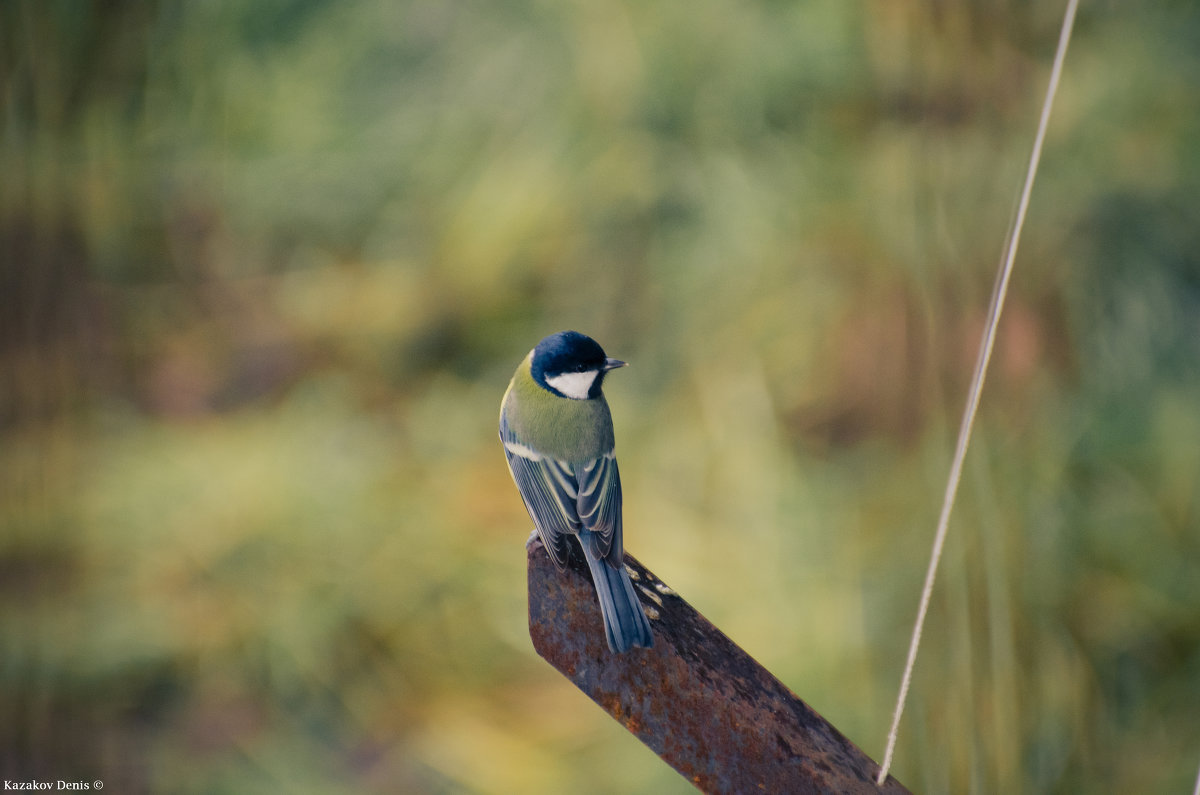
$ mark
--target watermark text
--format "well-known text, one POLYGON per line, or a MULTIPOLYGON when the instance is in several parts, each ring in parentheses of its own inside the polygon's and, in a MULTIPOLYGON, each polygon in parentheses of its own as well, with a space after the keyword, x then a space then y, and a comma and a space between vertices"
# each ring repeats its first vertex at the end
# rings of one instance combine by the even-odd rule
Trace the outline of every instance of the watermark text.
POLYGON ((5 779, 3 785, 3 791, 90 791, 103 789, 104 784, 101 780, 87 781, 39 781, 35 780, 25 781, 16 781, 5 779))

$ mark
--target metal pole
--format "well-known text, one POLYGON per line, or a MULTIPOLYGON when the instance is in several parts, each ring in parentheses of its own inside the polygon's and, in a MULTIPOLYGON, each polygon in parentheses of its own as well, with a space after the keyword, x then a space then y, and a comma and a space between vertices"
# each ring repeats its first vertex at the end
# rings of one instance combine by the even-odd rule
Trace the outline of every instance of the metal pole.
POLYGON ((557 571, 536 537, 527 545, 530 635, 538 653, 695 786, 706 793, 905 793, 909 791, 890 776, 882 786, 875 785, 876 763, 630 555, 625 559, 651 621, 655 647, 613 655, 607 647, 593 587, 581 555, 574 554, 566 571, 557 571))

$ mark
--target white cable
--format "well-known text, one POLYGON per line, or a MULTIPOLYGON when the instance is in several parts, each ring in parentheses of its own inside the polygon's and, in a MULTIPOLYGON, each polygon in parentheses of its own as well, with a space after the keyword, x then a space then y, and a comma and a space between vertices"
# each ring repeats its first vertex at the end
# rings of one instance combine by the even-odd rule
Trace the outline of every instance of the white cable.
POLYGON ((907 660, 887 741, 886 751, 876 783, 881 786, 886 779, 893 760, 899 725, 910 687, 918 649, 947 532, 948 524, 961 476, 962 468, 994 343, 999 319, 1003 306, 1050 116, 1073 26, 1078 0, 1068 0, 1067 6, 1035 139, 1012 231, 1009 237, 1002 266, 993 291, 987 324, 981 344, 960 427, 916 620, 910 642, 907 660))

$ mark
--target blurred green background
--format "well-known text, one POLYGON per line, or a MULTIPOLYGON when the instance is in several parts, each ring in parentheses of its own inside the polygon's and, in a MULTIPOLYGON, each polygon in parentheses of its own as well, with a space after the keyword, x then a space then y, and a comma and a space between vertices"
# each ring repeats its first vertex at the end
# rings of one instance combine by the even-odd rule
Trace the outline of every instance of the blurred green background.
MULTIPOLYGON (((627 548, 876 759, 880 760, 988 295, 1025 167, 1062 15, 1061 3, 664 0, 653 2, 51 2, 3 0, 0 14, 0 762, 5 779, 103 780, 111 792, 687 793, 690 787, 534 654, 526 631, 523 545, 530 527, 495 438, 499 401, 513 368, 543 334, 579 328, 634 365, 609 379, 626 495, 627 548)), ((916 792, 1190 792, 1200 758, 1200 15, 1195 3, 1083 3, 899 742, 895 774, 916 792)))

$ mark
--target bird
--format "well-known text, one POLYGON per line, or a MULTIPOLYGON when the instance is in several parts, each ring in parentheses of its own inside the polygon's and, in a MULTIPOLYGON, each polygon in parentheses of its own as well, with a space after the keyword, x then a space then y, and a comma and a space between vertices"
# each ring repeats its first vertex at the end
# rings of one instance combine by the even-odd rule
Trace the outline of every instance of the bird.
POLYGON ((559 572, 565 569, 570 552, 569 537, 574 536, 582 549, 597 593, 609 649, 616 655, 635 647, 652 648, 652 630, 624 565, 621 480, 614 451, 615 439, 610 410, 601 388, 608 372, 626 366, 626 362, 608 357, 597 341, 577 331, 563 331, 543 338, 518 366, 501 402, 499 434, 511 474, 545 549, 559 572))

